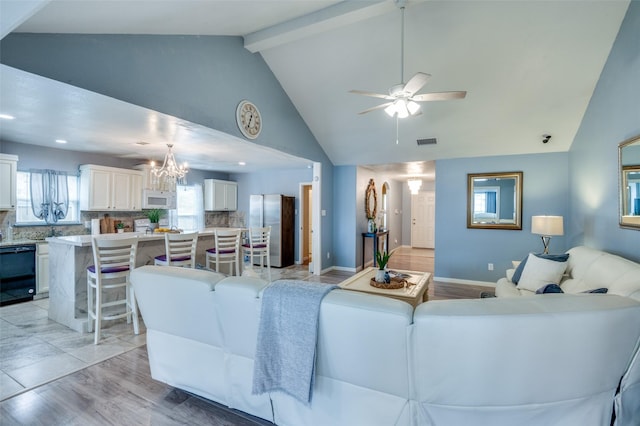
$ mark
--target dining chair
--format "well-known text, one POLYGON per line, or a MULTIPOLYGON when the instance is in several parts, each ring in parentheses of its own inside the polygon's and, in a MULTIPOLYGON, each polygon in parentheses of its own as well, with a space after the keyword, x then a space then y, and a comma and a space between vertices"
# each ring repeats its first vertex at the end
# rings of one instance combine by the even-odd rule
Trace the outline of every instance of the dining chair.
POLYGON ((165 234, 165 254, 154 257, 154 264, 161 266, 178 266, 195 268, 196 249, 198 238, 198 233, 166 233, 165 234))
POLYGON ((134 333, 139 335, 139 326, 138 315, 134 292, 129 279, 130 273, 135 267, 138 238, 92 237, 92 250, 95 263, 87 268, 87 282, 88 332, 92 332, 95 327, 94 344, 98 344, 101 337, 102 322, 106 320, 113 320, 126 317, 129 324, 133 318, 134 333), (113 309, 113 307, 123 305, 125 309, 113 309))
POLYGON ((248 231, 248 242, 242 245, 243 249, 243 255, 249 256, 249 261, 252 266, 255 257, 259 257, 261 272, 264 268, 264 261, 266 258, 267 273, 269 282, 271 282, 270 257, 270 242, 271 226, 263 227, 250 228, 248 231))
POLYGON ((229 264, 229 275, 233 275, 233 267, 235 263, 235 275, 240 276, 240 242, 241 230, 226 230, 216 229, 214 232, 215 247, 206 250, 206 265, 207 269, 213 269, 210 264, 215 263, 215 271, 220 273, 220 264, 229 264))

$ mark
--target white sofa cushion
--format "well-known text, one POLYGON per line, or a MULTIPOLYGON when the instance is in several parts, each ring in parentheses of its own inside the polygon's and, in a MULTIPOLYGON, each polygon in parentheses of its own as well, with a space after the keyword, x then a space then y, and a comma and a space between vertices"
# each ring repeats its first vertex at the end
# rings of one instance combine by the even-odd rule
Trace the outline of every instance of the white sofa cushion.
POLYGON ((552 260, 540 258, 532 253, 528 257, 518 284, 518 287, 534 292, 538 289, 548 284, 559 284, 565 271, 567 266, 567 262, 560 262, 552 260))

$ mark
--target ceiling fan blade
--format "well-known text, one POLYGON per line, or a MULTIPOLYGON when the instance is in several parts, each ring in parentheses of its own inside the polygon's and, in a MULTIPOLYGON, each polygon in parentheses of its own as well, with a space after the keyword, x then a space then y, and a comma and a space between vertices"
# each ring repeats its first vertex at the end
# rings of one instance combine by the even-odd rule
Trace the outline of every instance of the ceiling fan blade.
POLYGON ((378 98, 389 100, 394 100, 395 98, 388 95, 380 94, 366 91, 356 90, 351 90, 348 92, 355 94, 361 95, 378 98))
POLYGON ((358 113, 361 114, 363 114, 379 109, 385 108, 390 105, 394 103, 392 102, 388 102, 365 110, 364 110, 358 113))
POLYGON ((422 88, 427 82, 432 75, 426 73, 418 72, 408 81, 404 87, 404 92, 408 93, 410 96, 414 94, 422 88))
POLYGON ((409 99, 417 102, 430 101, 436 101, 445 100, 458 99, 465 98, 467 91, 451 91, 449 92, 441 92, 421 94, 413 96, 409 99))

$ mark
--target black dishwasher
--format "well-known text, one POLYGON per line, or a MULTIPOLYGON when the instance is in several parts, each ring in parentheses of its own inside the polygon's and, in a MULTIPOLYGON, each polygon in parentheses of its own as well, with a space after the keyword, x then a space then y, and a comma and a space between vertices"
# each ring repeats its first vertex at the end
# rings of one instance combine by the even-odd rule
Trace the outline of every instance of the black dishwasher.
POLYGON ((36 249, 34 244, 25 244, 27 245, 4 246, 0 248, 0 306, 32 300, 36 292, 36 274, 35 270, 36 266, 36 249))

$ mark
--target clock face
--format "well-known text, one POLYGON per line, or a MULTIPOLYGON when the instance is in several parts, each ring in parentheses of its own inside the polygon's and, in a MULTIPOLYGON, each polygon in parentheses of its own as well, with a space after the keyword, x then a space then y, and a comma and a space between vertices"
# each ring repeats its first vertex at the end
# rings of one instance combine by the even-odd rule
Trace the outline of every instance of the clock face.
POLYGON ((256 106, 250 102, 245 100, 240 102, 237 108, 236 115, 237 123, 240 130, 244 136, 250 139, 256 139, 260 133, 262 123, 260 114, 256 106))

